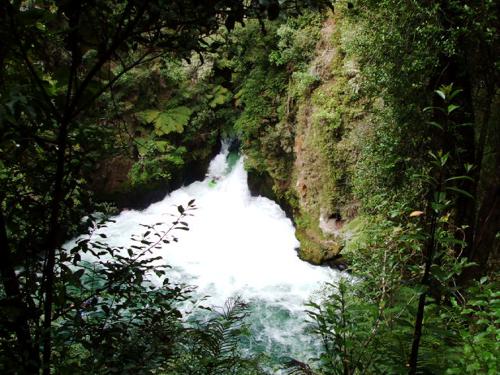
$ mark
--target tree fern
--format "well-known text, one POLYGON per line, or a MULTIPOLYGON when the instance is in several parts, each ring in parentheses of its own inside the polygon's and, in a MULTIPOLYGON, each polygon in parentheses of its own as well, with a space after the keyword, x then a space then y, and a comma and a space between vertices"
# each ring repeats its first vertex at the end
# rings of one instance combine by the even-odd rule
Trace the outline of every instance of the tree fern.
POLYGON ((232 98, 232 93, 226 88, 220 85, 215 85, 207 96, 207 99, 209 99, 209 107, 214 108, 227 102, 232 98))
POLYGON ((163 111, 152 109, 147 110, 136 113, 137 117, 144 122, 153 124, 155 134, 159 136, 166 135, 172 133, 182 133, 185 126, 188 122, 192 113, 191 109, 185 106, 177 106, 163 111))

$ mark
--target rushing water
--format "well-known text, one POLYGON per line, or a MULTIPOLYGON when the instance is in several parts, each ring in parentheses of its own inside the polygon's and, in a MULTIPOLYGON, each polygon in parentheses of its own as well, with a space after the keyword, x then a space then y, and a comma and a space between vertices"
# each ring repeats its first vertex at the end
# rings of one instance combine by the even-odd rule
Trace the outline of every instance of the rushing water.
POLYGON ((169 279, 197 286, 197 294, 210 296, 205 303, 221 307, 228 298, 239 296, 250 303, 249 322, 253 336, 243 344, 251 352, 266 352, 276 359, 283 356, 304 360, 311 354, 305 348, 315 348, 314 338, 303 333, 306 317, 304 304, 325 281, 331 281, 337 276, 337 272, 326 268, 313 266, 300 260, 295 251, 299 244, 294 234, 294 228, 291 221, 276 203, 266 198, 251 196, 247 184, 247 175, 241 158, 229 153, 225 145, 220 153, 212 160, 205 180, 179 189, 142 211, 124 211, 104 230, 110 243, 123 246, 130 245, 130 236, 143 230, 139 224, 151 224, 172 221, 171 213, 176 213, 176 206, 195 199, 197 208, 192 217, 188 217, 190 232, 175 233, 179 238, 178 243, 171 243, 156 251, 155 256, 161 255, 172 268, 169 279))

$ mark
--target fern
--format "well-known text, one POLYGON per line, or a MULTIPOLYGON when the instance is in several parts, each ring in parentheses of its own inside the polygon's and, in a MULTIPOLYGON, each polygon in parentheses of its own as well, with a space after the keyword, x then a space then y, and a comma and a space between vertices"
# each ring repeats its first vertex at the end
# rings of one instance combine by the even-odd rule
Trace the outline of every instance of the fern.
POLYGON ((246 311, 247 305, 240 300, 236 299, 227 301, 222 311, 213 318, 207 322, 204 330, 206 333, 204 338, 208 352, 207 374, 221 374, 225 369, 234 367, 235 363, 238 359, 237 355, 239 338, 243 331, 243 321, 246 316, 246 311))
POLYGON ((206 322, 188 330, 185 340, 185 346, 181 349, 182 355, 173 361, 169 373, 180 375, 185 374, 221 375, 226 374, 265 374, 264 370, 259 367, 255 358, 243 356, 239 346, 240 339, 246 332, 245 318, 247 314, 247 305, 239 299, 233 299, 227 301, 221 311, 211 313, 213 314, 206 322))
POLYGON ((189 108, 185 106, 177 106, 179 107, 170 108, 163 112, 155 109, 146 110, 137 113, 136 116, 145 123, 149 123, 154 125, 154 131, 156 135, 160 136, 172 133, 182 133, 186 124, 187 124, 193 111, 189 108))
POLYGON ((210 94, 206 96, 210 100, 208 105, 212 108, 214 108, 227 102, 231 99, 232 95, 230 91, 224 87, 220 85, 215 85, 217 86, 214 86, 210 94))
POLYGON ((287 375, 315 375, 315 374, 309 365, 307 364, 294 359, 292 359, 286 363, 285 368, 287 375))

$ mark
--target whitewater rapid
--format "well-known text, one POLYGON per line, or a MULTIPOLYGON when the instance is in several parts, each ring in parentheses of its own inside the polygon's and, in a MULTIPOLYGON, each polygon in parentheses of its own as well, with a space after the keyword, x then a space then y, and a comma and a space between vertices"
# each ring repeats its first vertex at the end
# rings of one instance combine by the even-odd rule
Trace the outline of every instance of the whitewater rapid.
POLYGON ((130 235, 140 233, 145 230, 140 224, 152 225, 159 222, 169 223, 173 220, 171 214, 177 213, 177 205, 185 205, 194 198, 197 209, 187 220, 190 231, 177 231, 178 242, 172 242, 154 250, 154 256, 162 256, 162 261, 172 267, 168 276, 172 281, 196 286, 196 295, 208 296, 204 304, 221 307, 228 298, 239 297, 250 304, 249 324, 253 335, 244 345, 252 352, 265 352, 275 357, 285 356, 305 360, 310 355, 305 348, 316 346, 313 338, 303 332, 306 317, 304 304, 321 288, 324 282, 332 282, 338 278, 338 272, 324 267, 316 267, 300 260, 295 249, 300 245, 295 236, 292 222, 275 202, 263 197, 251 197, 242 158, 230 157, 227 145, 222 150, 211 162, 205 180, 196 182, 172 192, 162 200, 141 211, 128 210, 113 218, 114 222, 101 231, 107 235, 107 242, 116 246, 131 245, 130 235))

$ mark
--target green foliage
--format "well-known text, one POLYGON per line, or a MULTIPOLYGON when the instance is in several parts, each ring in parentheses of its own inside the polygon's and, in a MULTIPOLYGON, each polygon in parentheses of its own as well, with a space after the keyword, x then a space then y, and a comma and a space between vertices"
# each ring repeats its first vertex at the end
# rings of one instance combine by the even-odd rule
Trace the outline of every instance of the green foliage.
MULTIPOLYGON (((383 215, 361 217, 344 229, 348 234, 347 253, 355 279, 347 288, 342 281, 333 293, 328 291, 322 304, 312 304, 310 314, 316 326, 315 332, 323 339, 323 351, 316 364, 319 373, 405 373, 411 365, 411 359, 416 358, 415 367, 417 372, 438 374, 479 373, 496 373, 498 366, 498 296, 496 283, 488 284, 486 277, 470 288, 460 288, 460 279, 471 263, 462 255, 467 245, 463 238, 466 228, 453 225, 454 207, 462 197, 470 198, 468 193, 456 186, 463 181, 471 181, 468 175, 455 175, 459 170, 453 159, 460 158, 461 151, 456 149, 454 154, 440 150, 435 152, 429 151, 428 169, 416 178, 423 189, 422 196, 428 196, 427 208, 412 211, 407 201, 393 206, 383 215), (417 352, 411 349, 420 323, 417 311, 421 311, 424 325, 418 333, 417 352)), ((444 117, 431 125, 452 138, 461 136, 455 130, 461 127, 451 119, 460 107, 452 103, 461 92, 450 85, 440 87, 435 93, 445 102, 432 110, 442 113, 444 117)))
POLYGON ((208 102, 209 107, 214 108, 220 105, 222 105, 226 103, 230 100, 232 96, 229 90, 226 88, 220 85, 215 85, 209 94, 206 95, 207 99, 210 99, 209 104, 208 102))
MULTIPOLYGON (((434 105, 437 100, 433 92, 438 86, 451 81, 459 82, 462 88, 472 85, 479 79, 470 75, 472 66, 481 65, 488 72, 496 63, 487 56, 496 43, 487 34, 497 18, 493 2, 476 2, 467 5, 460 1, 443 2, 412 2, 363 0, 356 2, 352 10, 342 12, 348 22, 342 38, 346 53, 358 60, 362 77, 362 90, 377 103, 373 126, 374 131, 364 144, 355 183, 356 194, 363 202, 363 208, 373 213, 380 208, 387 209, 396 202, 418 202, 420 197, 412 193, 421 189, 411 177, 426 168, 426 150, 430 147, 441 148, 445 142, 428 127, 429 116, 421 109, 434 105), (474 45, 481 46, 480 50, 469 47, 474 45), (370 194, 371 189, 375 189, 376 194, 370 194), (377 32, 371 32, 376 24, 377 32), (471 56, 478 59, 472 63, 471 56)), ((464 111, 456 117, 462 125, 471 121, 469 109, 474 106, 477 114, 483 111, 467 97, 481 95, 476 92, 460 97, 455 104, 465 106, 464 111)), ((472 128, 463 127, 460 131, 462 138, 454 135, 455 149, 470 150, 472 146, 464 139, 473 139, 472 128)), ((476 132, 482 126, 478 122, 476 132)), ((484 83, 490 79, 483 76, 484 83)), ((492 99, 484 99, 483 104, 492 99)))
POLYGON ((184 156, 187 150, 183 147, 173 149, 172 146, 166 147, 167 143, 163 141, 150 141, 143 142, 145 148, 149 142, 151 146, 132 167, 129 173, 130 183, 136 187, 159 187, 163 184, 168 183, 179 169, 184 165, 184 156))
POLYGON ((366 133, 360 148, 359 160, 353 178, 353 188, 355 196, 361 201, 362 210, 372 213, 390 210, 393 205, 402 202, 415 203, 422 198, 418 195, 421 189, 416 180, 411 178, 415 174, 419 174, 425 165, 425 149, 430 141, 424 134, 426 129, 422 125, 425 119, 421 109, 429 105, 432 95, 426 90, 430 79, 439 70, 439 57, 446 40, 443 36, 443 28, 439 20, 439 4, 405 3, 389 1, 376 2, 369 1, 357 1, 353 11, 342 11, 346 19, 342 31, 342 45, 348 56, 358 62, 361 76, 361 88, 363 95, 372 100, 373 106, 370 121, 371 131, 366 133), (370 32, 377 24, 377 32, 370 32))
MULTIPOLYGON (((269 170, 269 173, 279 180, 283 180, 283 171, 287 171, 289 163, 290 151, 283 150, 282 144, 291 138, 287 137, 281 140, 280 133, 275 126, 279 121, 278 114, 276 108, 286 86, 286 73, 269 63, 264 47, 266 44, 271 46, 274 35, 270 33, 261 41, 262 45, 257 49, 252 40, 247 40, 250 44, 244 55, 235 60, 235 62, 241 61, 236 69, 239 74, 243 74, 239 90, 235 95, 236 102, 243 110, 236 121, 234 126, 243 142, 243 149, 248 158, 246 162, 248 167, 261 171, 269 170), (250 65, 250 72, 245 65, 250 65), (246 59, 251 60, 246 63, 246 59)), ((252 33, 251 29, 245 28, 244 32, 252 33)), ((255 29, 257 25, 246 25, 255 29)))
POLYGON ((278 41, 275 49, 269 53, 269 60, 277 66, 288 65, 289 70, 295 70, 305 69, 310 57, 313 55, 316 44, 319 38, 319 34, 323 16, 317 12, 306 12, 301 17, 295 18, 290 18, 287 22, 280 25, 276 31, 278 41))
POLYGON ((390 115, 379 113, 373 124, 374 128, 371 132, 366 134, 366 139, 361 145, 357 167, 353 174, 353 193, 362 203, 363 211, 372 214, 381 212, 389 213, 395 205, 400 204, 416 205, 422 198, 423 187, 420 180, 413 178, 414 175, 421 174, 425 164, 425 155, 421 138, 409 136, 404 128, 397 127, 390 115))
MULTIPOLYGON (((329 81, 315 81, 314 70, 293 72, 294 80, 275 107, 278 114, 290 112, 295 125, 295 139, 308 154, 299 168, 315 172, 316 181, 310 180, 301 203, 317 215, 311 207, 317 205, 333 210, 342 207, 349 213, 348 203, 359 203, 362 225, 345 227, 346 251, 356 281, 347 288, 342 285, 319 304, 310 305, 317 333, 324 344, 324 350, 316 360, 316 370, 320 373, 406 373, 420 309, 424 314, 416 372, 422 373, 495 373, 497 366, 498 317, 493 283, 488 297, 478 293, 478 306, 488 303, 496 307, 492 310, 485 308, 483 326, 475 327, 476 319, 469 308, 462 315, 459 309, 471 295, 460 285, 473 264, 464 255, 476 245, 470 231, 476 230, 478 209, 473 203, 480 175, 473 172, 483 164, 481 137, 489 132, 480 123, 494 101, 491 97, 498 87, 490 81, 489 97, 479 103, 480 93, 470 69, 480 63, 489 73, 499 64, 490 58, 490 52, 498 48, 498 39, 489 34, 497 19, 492 3, 476 2, 474 10, 460 2, 441 3, 382 1, 367 1, 352 2, 339 1, 336 5, 335 53, 327 76, 329 81), (283 111, 280 105, 291 97, 299 102, 299 112, 283 111), (448 83, 451 77, 465 89, 473 85, 477 91, 458 90, 448 83), (470 63, 469 56, 477 56, 476 63, 470 63), (483 31, 471 32, 481 24, 483 31)), ((303 234, 304 226, 317 227, 309 213, 295 216, 301 243, 309 245, 303 234)), ((277 64, 288 64, 287 58, 295 53, 286 40, 281 45, 283 54, 275 53, 271 56, 277 64)), ((312 370, 305 364, 296 362, 292 373, 311 374, 312 370)), ((484 83, 496 75, 488 73, 479 80, 484 83)), ((490 254, 496 246, 493 239, 485 252, 490 254)), ((266 160, 255 166, 262 168, 272 163, 266 160)), ((293 34, 283 28, 283 37, 293 34)), ((486 211, 490 213, 498 209, 489 207, 486 211)), ((260 132, 259 139, 268 141, 260 132)), ((491 185, 498 190, 498 181, 491 185)))
POLYGON ((327 285, 328 291, 322 304, 311 303, 307 305, 312 309, 307 312, 316 325, 313 332, 320 337, 324 350, 319 357, 315 359, 317 365, 321 370, 322 374, 331 375, 350 373, 356 368, 363 373, 371 373, 373 369, 370 364, 371 358, 377 354, 365 349, 371 340, 370 329, 373 325, 377 315, 377 310, 356 297, 352 291, 350 283, 344 279, 340 279, 338 285, 327 285))
POLYGON ((181 106, 165 110, 166 111, 152 110, 147 110, 137 113, 137 116, 146 123, 152 123, 154 126, 154 131, 157 136, 167 135, 173 132, 182 133, 186 124, 187 124, 192 113, 191 109, 185 106, 181 106))
MULTIPOLYGON (((7 2, 0 4, 0 192, 0 253, 2 260, 0 298, 0 372, 36 373, 44 364, 46 373, 160 373, 189 374, 262 373, 255 361, 239 352, 238 341, 244 333, 245 304, 236 300, 204 321, 193 319, 188 327, 178 305, 189 298, 189 289, 168 283, 165 266, 154 266, 147 253, 159 238, 168 242, 169 229, 151 226, 127 250, 109 246, 98 229, 67 252, 58 245, 82 230, 81 216, 96 209, 86 181, 95 175, 95 163, 118 154, 132 155, 135 163, 129 173, 131 187, 153 189, 174 180, 188 164, 208 159, 220 133, 237 133, 243 143, 247 167, 272 177, 276 194, 300 211, 302 202, 291 184, 296 148, 302 140, 310 152, 304 163, 319 175, 306 203, 310 210, 297 217, 298 236, 315 227, 320 207, 350 219, 361 209, 360 225, 347 225, 346 253, 355 278, 327 288, 323 303, 310 305, 310 315, 324 347, 314 362, 319 373, 406 373, 419 298, 427 296, 418 363, 420 373, 498 373, 498 284, 485 278, 467 288, 459 284, 470 265, 461 255, 474 255, 470 249, 492 228, 499 239, 493 215, 483 210, 496 186, 496 146, 494 100, 498 87, 498 5, 493 1, 404 2, 392 0, 337 1, 331 38, 320 14, 306 11, 294 19, 277 18, 279 12, 297 13, 298 2, 284 1, 235 2, 222 0, 200 6, 196 1, 140 2, 106 1, 88 4, 49 1, 7 2), (430 278, 427 283, 422 259, 428 261, 430 278), (149 275, 155 274, 164 285, 151 284, 149 275), (464 92, 449 84, 432 91, 444 82, 454 81, 464 92)), ((296 363, 296 371, 312 372, 306 364, 296 363)), ((187 230, 178 220, 172 228, 187 230)), ((98 228, 105 224, 90 219, 98 228)))
MULTIPOLYGON (((159 222, 153 225, 143 225, 144 233, 131 236, 132 245, 125 247, 108 245, 104 230, 114 220, 108 220, 105 215, 87 216, 86 221, 89 233, 78 238, 74 244, 59 254, 57 261, 53 324, 51 328, 53 339, 53 371, 62 374, 86 373, 99 374, 228 374, 236 372, 243 374, 263 374, 255 359, 243 354, 239 347, 240 338, 247 333, 244 321, 247 306, 241 300, 229 301, 222 312, 211 311, 208 319, 206 310, 196 309, 188 313, 181 311, 181 306, 191 298, 191 287, 173 283, 167 277, 169 266, 158 262, 160 258, 152 256, 152 250, 176 240, 175 231, 190 229, 184 220, 197 208, 192 200, 186 207, 179 206, 177 216, 169 226, 159 222)), ((0 368, 3 373, 15 373, 15 362, 8 362, 17 354, 11 353, 12 335, 6 334, 0 342, 0 368)), ((15 312, 6 305, 1 305, 0 310, 2 321, 10 319, 15 312)), ((35 282, 38 287, 42 280, 38 278, 35 282)))
POLYGON ((445 374, 493 374, 498 373, 500 364, 498 353, 500 349, 500 331, 499 327, 500 317, 500 299, 498 282, 490 281, 486 276, 476 282, 465 291, 465 296, 459 299, 452 300, 452 305, 444 315, 455 322, 460 344, 450 349, 448 355, 452 358, 445 374))
MULTIPOLYGON (((314 332, 323 340, 323 351, 315 361, 315 368, 322 374, 341 374, 345 373, 376 374, 386 373, 393 374, 405 373, 413 332, 418 296, 425 291, 418 283, 423 271, 418 261, 424 239, 424 229, 410 220, 403 228, 394 222, 375 220, 358 227, 363 239, 358 239, 357 246, 348 253, 354 280, 340 280, 338 286, 329 286, 321 303, 313 303, 309 305, 315 327, 314 332)), ((439 236, 439 244, 445 247, 435 256, 441 260, 440 266, 432 269, 432 298, 427 305, 425 323, 420 350, 419 371, 436 374, 459 373, 455 368, 461 363, 468 363, 475 368, 489 368, 476 357, 474 363, 457 361, 467 341, 466 334, 475 325, 470 320, 470 311, 459 303, 442 303, 451 297, 453 302, 464 298, 456 287, 457 276, 464 270, 465 263, 453 255, 453 246, 448 240, 454 238, 443 221, 442 232, 439 236), (436 357, 436 351, 442 354, 436 357)), ((484 313, 488 317, 473 335, 484 332, 474 339, 477 343, 484 337, 483 352, 490 366, 497 361, 496 356, 488 354, 495 350, 497 330, 494 323, 497 313, 494 302, 484 313)), ((492 289, 487 298, 496 298, 491 285, 492 289)), ((476 295, 472 288, 466 295, 476 295)), ((477 304, 485 307, 487 302, 482 301, 477 304)), ((478 294, 479 301, 486 298, 478 294)), ((482 350, 479 343, 475 349, 482 350)))
POLYGON ((316 75, 312 74, 309 72, 297 71, 292 74, 292 87, 290 90, 290 94, 297 99, 300 99, 308 95, 312 89, 320 82, 320 78, 316 75))
POLYGON ((246 167, 259 173, 268 172, 275 181, 274 189, 278 196, 285 196, 289 180, 289 174, 293 161, 294 130, 293 121, 293 108, 290 104, 292 94, 290 88, 292 81, 298 81, 295 91, 305 90, 316 81, 305 72, 307 62, 313 57, 314 48, 318 40, 322 17, 319 13, 306 12, 297 18, 284 20, 278 25, 271 23, 265 24, 266 33, 256 40, 254 36, 260 32, 258 23, 248 23, 246 27, 236 31, 230 45, 228 61, 234 72, 233 76, 237 89, 234 99, 241 111, 234 125, 243 144, 243 149, 246 155, 246 167))
POLYGON ((238 299, 227 301, 221 311, 212 311, 209 318, 204 322, 197 321, 187 332, 183 345, 168 369, 168 373, 177 374, 208 374, 237 374, 248 375, 265 373, 254 358, 245 357, 239 350, 239 342, 248 332, 244 322, 246 314, 247 305, 238 299))

